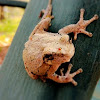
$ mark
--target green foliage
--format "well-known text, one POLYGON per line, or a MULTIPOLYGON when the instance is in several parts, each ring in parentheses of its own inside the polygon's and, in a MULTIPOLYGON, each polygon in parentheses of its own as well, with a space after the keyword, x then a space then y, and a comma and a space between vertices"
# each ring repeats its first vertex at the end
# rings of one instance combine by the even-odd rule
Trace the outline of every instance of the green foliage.
POLYGON ((13 37, 15 34, 17 28, 19 24, 20 20, 19 18, 15 18, 13 19, 6 19, 2 20, 2 22, 0 24, 0 31, 1 35, 0 40, 2 40, 2 41, 7 37, 13 37))
POLYGON ((4 20, 0 20, 0 41, 5 42, 5 39, 8 37, 10 41, 9 40, 10 44, 14 36, 19 24, 23 14, 24 10, 23 9, 8 7, 4 7, 4 13, 5 19, 4 20))
POLYGON ((20 21, 18 18, 14 18, 16 19, 4 19, 0 24, 0 32, 4 32, 8 33, 15 32, 17 27, 18 27, 18 25, 20 21), (2 28, 2 26, 3 26, 3 27, 2 28))

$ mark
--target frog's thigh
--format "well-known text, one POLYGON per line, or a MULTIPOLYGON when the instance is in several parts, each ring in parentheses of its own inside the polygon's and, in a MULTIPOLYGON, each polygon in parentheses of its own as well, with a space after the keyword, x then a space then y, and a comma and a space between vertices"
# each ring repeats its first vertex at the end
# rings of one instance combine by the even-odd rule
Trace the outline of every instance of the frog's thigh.
POLYGON ((51 80, 56 81, 55 73, 59 67, 61 65, 59 64, 51 66, 48 72, 47 73, 47 78, 49 79, 53 79, 51 80))
POLYGON ((47 73, 48 76, 50 76, 56 72, 60 65, 61 64, 59 64, 51 66, 48 72, 47 73))

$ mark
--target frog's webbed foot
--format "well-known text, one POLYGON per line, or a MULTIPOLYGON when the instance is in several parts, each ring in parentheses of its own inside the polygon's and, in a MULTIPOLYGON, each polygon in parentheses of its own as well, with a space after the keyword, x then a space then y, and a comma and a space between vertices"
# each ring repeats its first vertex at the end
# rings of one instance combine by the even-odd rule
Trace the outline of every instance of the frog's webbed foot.
MULTIPOLYGON (((50 69, 50 74, 48 74, 48 78, 49 78, 56 82, 61 83, 68 83, 70 82, 75 85, 74 86, 78 85, 77 84, 77 82, 72 78, 78 74, 83 72, 83 70, 81 68, 74 72, 75 73, 70 73, 72 66, 72 64, 69 64, 67 72, 66 72, 64 76, 63 70, 65 69, 61 69, 60 71, 61 75, 57 75, 56 73, 51 74, 51 70, 50 69)), ((54 69, 54 68, 53 67, 53 69, 54 69)))
POLYGON ((43 9, 40 11, 39 18, 43 18, 42 17, 45 12, 45 9, 43 9))
POLYGON ((40 20, 42 20, 49 17, 51 19, 53 19, 55 17, 51 15, 52 11, 52 0, 49 0, 48 5, 46 9, 42 9, 39 16, 39 17, 43 18, 40 20))
POLYGON ((79 69, 75 72, 70 74, 71 68, 72 68, 72 64, 69 64, 67 72, 66 72, 64 76, 63 70, 64 72, 64 68, 63 67, 60 71, 62 77, 63 76, 67 78, 65 80, 68 82, 72 82, 76 87, 77 83, 73 78, 75 76, 80 73, 82 73, 83 70, 81 68, 79 69))
MULTIPOLYGON (((43 18, 42 17, 44 14, 50 12, 47 10, 43 9, 40 11, 39 18, 43 18)), ((47 14, 46 18, 47 17, 48 17, 52 19, 54 19, 54 16, 52 15, 47 14)))
POLYGON ((83 9, 81 9, 80 12, 80 19, 77 24, 78 27, 77 28, 73 33, 74 33, 74 40, 78 39, 77 38, 77 34, 82 33, 88 35, 90 37, 92 37, 92 33, 89 32, 85 30, 88 25, 95 20, 99 19, 98 18, 98 15, 95 14, 90 20, 84 20, 84 18, 83 18, 85 10, 83 9))
POLYGON ((48 29, 51 25, 51 19, 55 18, 54 17, 52 14, 52 0, 49 0, 49 2, 47 8, 42 10, 40 13, 39 17, 42 17, 40 22, 38 23, 32 32, 29 38, 31 40, 32 40, 32 36, 37 33, 41 33, 39 34, 43 33, 43 34, 47 32, 48 29), (42 16, 42 15, 43 15, 44 16, 42 16))
POLYGON ((66 80, 69 80, 67 81, 72 82, 76 87, 77 83, 77 82, 72 78, 78 74, 83 72, 83 70, 81 68, 74 72, 75 73, 70 73, 72 66, 72 64, 69 64, 67 72, 65 74, 66 80))
POLYGON ((80 19, 77 24, 72 24, 65 27, 59 30, 60 35, 61 34, 65 34, 64 33, 68 34, 72 32, 74 33, 74 40, 78 39, 77 38, 77 34, 82 33, 88 35, 90 37, 92 37, 92 33, 88 32, 85 30, 88 25, 95 20, 99 19, 98 18, 98 15, 94 15, 94 17, 89 20, 84 20, 84 18, 83 18, 85 10, 83 9, 81 9, 80 12, 80 19))
POLYGON ((60 72, 61 76, 64 76, 64 72, 63 74, 64 68, 63 68, 59 70, 61 71, 60 72))

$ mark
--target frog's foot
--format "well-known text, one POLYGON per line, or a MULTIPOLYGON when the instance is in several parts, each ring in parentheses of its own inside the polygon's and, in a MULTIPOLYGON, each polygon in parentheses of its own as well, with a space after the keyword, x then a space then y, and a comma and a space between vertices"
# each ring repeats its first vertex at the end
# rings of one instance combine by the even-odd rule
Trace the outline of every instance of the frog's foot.
MULTIPOLYGON (((43 9, 40 11, 39 18, 43 18, 41 17, 46 13, 48 12, 44 9, 43 9)), ((46 17, 48 17, 52 19, 54 18, 53 14, 52 16, 48 14, 47 15, 46 17)))
POLYGON ((72 85, 73 83, 76 87, 77 83, 77 82, 72 78, 78 74, 83 72, 83 70, 81 68, 76 71, 75 72, 70 74, 71 68, 72 68, 72 64, 69 64, 67 72, 65 73, 66 81, 71 82, 72 82, 72 85))
POLYGON ((92 37, 92 33, 88 32, 85 30, 88 25, 95 20, 99 19, 98 18, 98 15, 94 15, 94 17, 89 20, 84 20, 84 18, 83 18, 85 10, 83 9, 81 9, 80 12, 80 19, 77 24, 72 24, 65 27, 61 29, 60 29, 58 33, 61 34, 68 34, 72 32, 74 33, 74 40, 78 39, 77 38, 77 34, 82 33, 88 35, 90 37, 92 37))
POLYGON ((78 74, 83 72, 83 70, 81 68, 79 69, 75 72, 70 74, 71 68, 72 68, 72 64, 69 64, 67 72, 66 72, 64 76, 63 70, 65 69, 61 69, 60 71, 61 75, 58 75, 55 73, 51 75, 48 75, 48 79, 49 78, 56 82, 61 83, 68 83, 70 82, 75 85, 74 86, 78 85, 77 84, 77 82, 72 78, 78 74))
POLYGON ((47 10, 43 9, 40 11, 39 18, 43 18, 41 17, 46 13, 47 15, 45 17, 45 18, 50 17, 48 18, 54 19, 54 16, 49 14, 47 14, 48 13, 47 10))
POLYGON ((72 66, 72 64, 69 64, 67 72, 65 73, 65 77, 63 72, 65 70, 63 69, 60 70, 61 76, 62 76, 66 78, 65 81, 68 82, 72 82, 76 87, 77 83, 73 78, 75 76, 80 73, 82 73, 83 70, 81 68, 79 69, 75 72, 71 74, 70 73, 72 66))
POLYGON ((45 12, 45 9, 43 9, 40 11, 39 18, 42 18, 42 16, 45 12))
POLYGON ((63 68, 59 70, 61 71, 60 72, 61 76, 64 76, 64 72, 63 74, 64 68, 63 68))
POLYGON ((49 0, 48 5, 46 9, 42 9, 39 16, 39 17, 43 18, 41 20, 45 19, 49 17, 51 19, 55 18, 54 17, 53 15, 52 17, 52 0, 49 0))
POLYGON ((90 37, 92 37, 92 33, 88 32, 85 30, 88 25, 95 20, 99 19, 98 18, 98 15, 94 15, 94 17, 93 17, 89 20, 84 20, 84 18, 83 18, 85 10, 83 9, 81 9, 80 12, 80 19, 76 25, 77 25, 77 28, 73 31, 74 35, 74 40, 78 39, 77 38, 77 34, 82 33, 88 35, 90 37))

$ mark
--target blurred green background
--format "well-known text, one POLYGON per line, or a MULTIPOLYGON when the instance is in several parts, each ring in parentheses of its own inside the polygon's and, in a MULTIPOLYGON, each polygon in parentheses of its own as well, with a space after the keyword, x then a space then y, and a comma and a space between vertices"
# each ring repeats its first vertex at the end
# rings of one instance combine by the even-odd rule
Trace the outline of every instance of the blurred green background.
POLYGON ((1 18, 0 21, 0 41, 4 42, 11 43, 13 37, 19 24, 21 19, 24 12, 24 9, 15 7, 16 8, 8 7, 3 7, 4 14, 4 18, 1 18))
MULTIPOLYGON (((5 56, 12 41, 17 29, 23 15, 25 10, 24 8, 15 7, 1 6, 0 7, 0 65, 3 63, 4 59, 5 56)), ((27 2, 30 0, 19 0, 22 1, 27 1, 27 2)))

